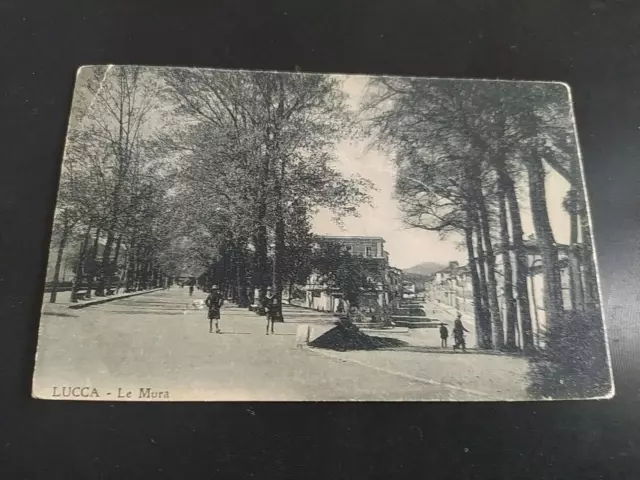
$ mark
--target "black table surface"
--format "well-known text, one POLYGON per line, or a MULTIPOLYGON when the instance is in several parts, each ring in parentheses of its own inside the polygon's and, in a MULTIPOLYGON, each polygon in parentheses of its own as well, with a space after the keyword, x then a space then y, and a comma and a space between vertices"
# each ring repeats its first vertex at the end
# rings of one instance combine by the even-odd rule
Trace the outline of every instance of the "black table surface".
POLYGON ((0 0, 0 158, 3 168, 0 177, 0 478, 201 478, 262 477, 387 478, 402 477, 474 479, 631 479, 640 477, 640 437, 638 304, 640 300, 640 213, 640 3, 633 0, 547 0, 525 1, 398 0, 182 1, 37 1, 0 0), (617 394, 612 401, 505 404, 96 404, 31 400, 30 385, 51 219, 75 72, 80 65, 105 63, 190 66, 330 72, 564 81, 571 84, 585 167, 613 355, 617 394))

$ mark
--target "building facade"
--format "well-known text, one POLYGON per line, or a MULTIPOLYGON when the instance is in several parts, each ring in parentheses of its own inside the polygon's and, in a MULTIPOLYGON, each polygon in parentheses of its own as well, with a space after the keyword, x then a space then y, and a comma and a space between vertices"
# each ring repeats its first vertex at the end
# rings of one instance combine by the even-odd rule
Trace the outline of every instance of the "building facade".
MULTIPOLYGON (((384 249, 384 241, 383 237, 353 236, 317 236, 318 243, 326 242, 339 244, 344 250, 352 255, 369 259, 379 262, 379 273, 367 279, 374 287, 374 291, 363 292, 360 302, 361 309, 366 313, 373 315, 382 307, 386 306, 392 309, 398 306, 402 298, 402 270, 389 266, 389 255, 384 249)), ((312 273, 304 287, 305 297, 303 306, 317 310, 336 313, 342 308, 348 308, 344 299, 344 294, 334 287, 324 284, 318 273, 312 273)))
POLYGON ((384 250, 384 239, 381 237, 367 236, 318 236, 317 238, 319 242, 335 243, 341 244, 346 251, 353 255, 360 256, 367 258, 375 258, 385 260, 388 262, 388 254, 384 250))
MULTIPOLYGON (((428 299, 454 309, 458 312, 473 317, 474 313, 474 294, 470 270, 467 265, 461 266, 456 262, 450 262, 449 266, 435 274, 430 282, 425 285, 425 292, 428 299)), ((547 324, 546 314, 544 304, 544 283, 542 263, 539 247, 534 241, 526 241, 525 248, 527 253, 528 269, 527 282, 534 339, 539 346, 542 342, 542 336, 547 324)), ((559 257, 559 267, 561 276, 562 296, 565 310, 571 310, 569 264, 569 247, 565 245, 558 245, 559 257)), ((505 325, 506 304, 503 256, 499 250, 496 254, 496 277, 498 285, 498 297, 501 316, 505 325)), ((521 346, 521 317, 518 309, 517 335, 519 344, 521 346)), ((516 283, 516 269, 513 268, 513 295, 517 300, 516 283)), ((516 265, 515 252, 511 251, 510 255, 512 267, 516 265)))

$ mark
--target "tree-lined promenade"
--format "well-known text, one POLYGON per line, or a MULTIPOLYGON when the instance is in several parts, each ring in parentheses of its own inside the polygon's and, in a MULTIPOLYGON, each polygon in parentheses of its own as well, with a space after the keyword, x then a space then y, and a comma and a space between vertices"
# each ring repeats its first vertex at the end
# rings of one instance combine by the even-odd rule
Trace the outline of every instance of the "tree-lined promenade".
MULTIPOLYGON (((359 351, 337 352, 296 348, 296 329, 301 324, 311 324, 322 332, 332 327, 330 314, 286 306, 287 323, 276 325, 276 335, 265 335, 263 322, 253 313, 229 303, 222 308, 221 335, 209 335, 206 314, 203 310, 185 309, 185 305, 194 298, 204 300, 205 294, 197 290, 191 298, 187 289, 175 287, 65 313, 51 304, 44 305, 48 314, 41 330, 33 394, 45 398, 58 398, 62 386, 76 386, 79 378, 99 391, 99 396, 90 399, 102 401, 167 401, 347 401, 355 399, 365 401, 482 401, 503 398, 527 400, 524 359, 492 356, 454 355, 449 352, 426 354, 409 351, 359 351), (169 392, 158 396, 145 398, 149 387, 152 392, 169 392), (133 392, 129 398, 118 398, 118 391, 133 392), (82 325, 82 334, 78 335, 78 325, 82 325)), ((433 344, 438 343, 437 332, 433 332, 433 344)))
MULTIPOLYGON (((563 385, 561 394, 586 395, 608 388, 608 373, 590 230, 568 94, 564 86, 553 84, 389 78, 370 78, 364 100, 354 109, 343 86, 344 77, 333 75, 131 67, 94 67, 80 89, 81 105, 69 132, 62 169, 50 256, 56 258, 49 301, 56 302, 63 256, 73 258, 72 302, 79 296, 107 296, 122 288, 130 293, 164 285, 185 274, 200 278, 206 288, 215 284, 242 309, 256 303, 258 313, 265 313, 269 291, 281 307, 283 292, 305 283, 313 272, 357 305, 360 291, 375 290, 375 275, 368 264, 332 246, 318 246, 310 225, 318 209, 329 209, 337 222, 357 213, 376 185, 357 175, 346 175, 336 167, 337 144, 348 139, 362 139, 394 160, 396 171, 395 191, 406 227, 459 235, 465 241, 472 281, 478 347, 486 351, 520 352, 532 359, 533 375, 551 381, 557 377, 596 377, 592 392, 582 385, 563 385), (570 217, 571 240, 569 262, 571 306, 563 303, 558 249, 549 218, 545 179, 549 168, 560 174, 571 186, 563 205, 570 217), (522 194, 528 197, 543 274, 547 328, 543 352, 534 345, 527 278, 530 272, 521 217, 522 194)), ((546 385, 534 393, 545 395, 546 385)))
MULTIPOLYGON (((82 284, 96 295, 108 293, 115 274, 129 290, 149 288, 188 271, 204 275, 207 285, 219 285, 241 306, 249 306, 257 289, 259 310, 264 311, 269 288, 278 299, 287 285, 304 282, 311 268, 313 240, 309 221, 318 207, 329 208, 338 218, 357 213, 357 206, 368 200, 369 182, 356 176, 347 178, 332 167, 335 144, 351 132, 353 121, 338 79, 319 75, 276 75, 269 73, 205 71, 178 69, 160 71, 134 67, 97 69, 86 87, 92 105, 69 135, 62 175, 55 228, 62 231, 58 251, 59 259, 70 235, 83 235, 75 272, 75 290, 82 284), (120 256, 126 251, 125 263, 120 256)), ((54 302, 58 268, 51 297, 54 302)))
MULTIPOLYGON (((593 376, 584 383, 606 392, 609 385, 604 334, 595 270, 593 248, 568 90, 564 85, 547 83, 433 80, 384 78, 372 81, 363 110, 368 119, 367 134, 374 136, 376 145, 393 155, 397 168, 396 192, 407 226, 439 232, 443 237, 455 232, 464 238, 473 288, 476 331, 479 349, 518 350, 517 332, 520 328, 524 353, 534 358, 534 372, 545 379, 593 376), (532 330, 531 310, 527 279, 531 270, 525 245, 521 215, 522 193, 528 197, 544 282, 544 309, 547 321, 544 352, 536 352, 532 330), (570 185, 563 206, 570 218, 569 273, 570 306, 564 306, 558 248, 549 217, 545 177, 549 168, 561 175, 570 185), (503 270, 498 274, 496 266, 499 254, 503 270), (499 297, 505 299, 503 309, 499 297)), ((539 386, 537 393, 549 392, 548 385, 539 386)), ((555 393, 565 389, 556 385, 549 388, 555 393)), ((581 386, 571 385, 583 394, 589 394, 589 389, 580 391, 581 386)))

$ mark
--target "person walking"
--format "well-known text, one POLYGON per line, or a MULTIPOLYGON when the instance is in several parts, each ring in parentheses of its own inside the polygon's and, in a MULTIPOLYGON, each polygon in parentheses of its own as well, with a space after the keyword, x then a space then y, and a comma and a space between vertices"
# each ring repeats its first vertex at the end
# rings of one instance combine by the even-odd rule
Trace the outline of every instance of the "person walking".
POLYGON ((190 284, 189 289, 189 295, 192 296, 194 291, 194 287, 193 284, 190 284))
POLYGON ((444 323, 440 323, 440 329, 441 347, 443 348, 447 348, 447 341, 449 334, 449 333, 448 329, 444 323))
POLYGON ((466 344, 464 336, 464 333, 469 331, 463 326, 461 319, 461 315, 459 312, 454 323, 454 327, 453 332, 455 342, 453 347, 454 351, 461 347, 463 352, 466 351, 466 344))
POLYGON ((268 336, 269 332, 274 335, 274 322, 279 320, 279 301, 276 295, 271 295, 267 301, 267 318, 266 333, 268 336))
POLYGON ((220 311, 223 304, 224 300, 222 296, 219 291, 217 286, 212 286, 209 294, 205 301, 205 304, 208 308, 208 316, 210 329, 210 333, 213 333, 213 323, 215 320, 215 325, 216 333, 222 333, 219 327, 220 315, 220 311))

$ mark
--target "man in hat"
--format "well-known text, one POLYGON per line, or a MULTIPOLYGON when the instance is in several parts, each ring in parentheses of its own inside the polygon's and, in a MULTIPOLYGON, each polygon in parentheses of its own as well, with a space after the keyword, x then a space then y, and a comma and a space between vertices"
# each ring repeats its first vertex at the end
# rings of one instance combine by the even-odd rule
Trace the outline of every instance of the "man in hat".
POLYGON ((455 343, 453 349, 456 350, 459 348, 461 348, 463 352, 466 351, 466 342, 464 337, 464 333, 469 331, 463 326, 460 313, 459 312, 456 319, 454 322, 453 334, 455 343))
POLYGON ((281 312, 278 297, 274 295, 270 290, 267 299, 267 316, 266 334, 268 335, 269 333, 274 334, 274 322, 280 320, 279 313, 281 312))
POLYGON ((216 333, 222 333, 219 327, 220 313, 221 308, 224 302, 224 299, 220 293, 218 287, 214 285, 212 286, 209 294, 205 301, 205 303, 208 308, 208 315, 210 327, 210 333, 213 333, 213 323, 215 320, 216 333))

